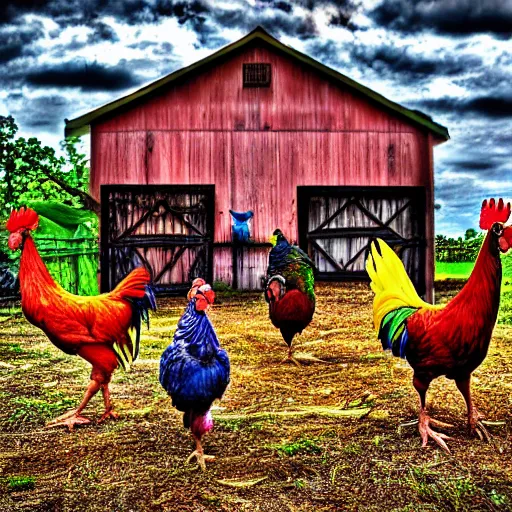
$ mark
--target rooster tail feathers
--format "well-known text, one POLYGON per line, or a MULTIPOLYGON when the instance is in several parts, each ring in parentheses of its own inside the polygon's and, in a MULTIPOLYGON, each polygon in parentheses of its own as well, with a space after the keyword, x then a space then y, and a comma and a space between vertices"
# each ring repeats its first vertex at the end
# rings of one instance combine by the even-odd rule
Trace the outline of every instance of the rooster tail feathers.
POLYGON ((114 343, 113 348, 117 359, 124 371, 128 371, 131 365, 135 359, 133 356, 133 344, 131 339, 132 335, 129 331, 129 337, 120 343, 114 343))
POLYGON ((403 307, 390 312, 383 318, 382 323, 379 330, 378 337, 382 344, 383 349, 387 350, 391 349, 394 356, 405 358, 405 351, 408 339, 408 332, 406 322, 407 318, 408 318, 417 311, 417 308, 403 307))
POLYGON ((366 270, 371 280, 371 288, 375 294, 373 308, 375 330, 380 331, 383 320, 392 311, 404 308, 416 310, 420 308, 435 310, 440 308, 424 302, 417 293, 400 259, 387 243, 380 239, 371 242, 370 251, 366 264, 366 270))
POLYGON ((145 268, 139 267, 134 270, 119 283, 111 293, 122 299, 142 299, 146 294, 146 288, 150 281, 150 274, 145 268))
POLYGON ((148 329, 150 328, 149 315, 149 310, 156 311, 156 301, 154 291, 150 285, 145 285, 145 293, 141 299, 132 299, 132 323, 130 331, 130 335, 133 347, 132 354, 133 361, 138 357, 140 348, 141 324, 145 322, 148 329))
POLYGON ((149 275, 145 269, 136 269, 115 288, 114 292, 117 291, 118 295, 131 303, 132 309, 132 317, 127 339, 113 345, 118 360, 125 371, 137 359, 140 349, 140 342, 142 322, 146 323, 148 330, 150 326, 149 319, 149 310, 156 311, 157 307, 153 288, 148 284, 149 280, 149 275), (142 294, 139 293, 139 289, 142 285, 142 294))

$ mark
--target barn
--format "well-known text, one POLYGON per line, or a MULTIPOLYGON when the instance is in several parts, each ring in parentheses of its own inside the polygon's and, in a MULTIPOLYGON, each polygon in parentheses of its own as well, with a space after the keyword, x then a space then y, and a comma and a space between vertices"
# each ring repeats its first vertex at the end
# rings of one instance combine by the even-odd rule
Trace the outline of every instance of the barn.
POLYGON ((129 95, 66 122, 65 136, 91 134, 91 194, 101 202, 101 289, 108 290, 133 266, 144 264, 151 270, 158 292, 171 293, 185 289, 197 274, 239 289, 260 289, 263 283, 272 231, 279 226, 289 239, 307 251, 317 265, 320 280, 365 279, 364 264, 370 239, 379 236, 395 247, 420 292, 431 299, 433 286, 434 248, 433 146, 448 140, 448 130, 421 112, 403 107, 283 43, 260 27, 202 60, 162 78, 129 95), (249 241, 233 241, 231 210, 241 212, 252 211, 249 241))

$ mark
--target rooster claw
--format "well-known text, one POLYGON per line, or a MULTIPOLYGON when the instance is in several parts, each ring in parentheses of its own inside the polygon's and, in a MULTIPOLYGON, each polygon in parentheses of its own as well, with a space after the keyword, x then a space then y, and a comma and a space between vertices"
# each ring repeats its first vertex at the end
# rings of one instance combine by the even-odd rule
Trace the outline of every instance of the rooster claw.
POLYGON ((105 412, 97 422, 99 424, 103 423, 103 422, 109 418, 116 420, 119 418, 119 414, 112 410, 108 410, 110 411, 105 411, 105 412))
MULTIPOLYGON (((454 428, 454 425, 439 421, 432 418, 429 418, 429 423, 433 425, 434 426, 441 428, 454 428)), ((419 421, 420 420, 416 419, 409 422, 403 423, 399 425, 399 432, 400 432, 402 428, 414 426, 418 425, 419 421)))
POLYGON ((440 421, 431 419, 425 411, 420 413, 418 424, 419 430, 422 440, 422 447, 427 447, 428 439, 430 438, 436 442, 446 453, 452 455, 445 441, 453 439, 453 438, 445 434, 434 431, 430 428, 430 424, 443 428, 450 428, 454 426, 440 421))
POLYGON ((188 457, 186 462, 188 463, 195 457, 197 461, 197 462, 203 471, 207 470, 206 469, 206 461, 210 462, 214 460, 215 460, 215 456, 210 455, 206 455, 201 451, 196 450, 188 457))
POLYGON ((472 428, 472 432, 476 433, 481 441, 490 442, 491 440, 491 436, 486 428, 481 421, 478 421, 474 427, 472 428))
POLYGON ((432 424, 434 426, 441 428, 454 428, 454 425, 443 422, 432 418, 430 418, 430 424, 432 424))
POLYGON ((281 362, 284 363, 290 362, 294 363, 297 367, 301 368, 302 366, 300 362, 292 356, 288 356, 284 358, 283 358, 281 362))
POLYGON ((75 425, 86 425, 91 423, 91 420, 83 416, 79 415, 73 415, 62 415, 65 417, 60 417, 48 423, 44 428, 51 428, 63 426, 67 426, 70 432, 74 430, 75 425))
POLYGON ((430 429, 427 425, 426 434, 422 434, 422 440, 423 438, 422 447, 424 448, 427 446, 428 438, 432 438, 447 454, 451 455, 451 452, 447 445, 445 441, 448 440, 452 440, 453 438, 442 433, 436 432, 430 429))

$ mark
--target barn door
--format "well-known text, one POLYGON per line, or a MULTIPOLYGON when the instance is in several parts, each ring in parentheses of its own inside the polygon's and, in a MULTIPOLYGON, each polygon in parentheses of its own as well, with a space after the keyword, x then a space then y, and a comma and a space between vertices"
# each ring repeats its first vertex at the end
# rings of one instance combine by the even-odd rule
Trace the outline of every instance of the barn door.
POLYGON ((199 276, 211 282, 213 271, 212 249, 214 225, 214 185, 102 185, 101 190, 102 220, 101 225, 101 291, 109 291, 136 266, 144 266, 150 271, 156 292, 162 294, 175 294, 188 290, 192 280, 199 276))
POLYGON ((371 240, 376 237, 383 239, 399 254, 408 273, 420 294, 425 292, 425 190, 421 187, 298 187, 298 200, 299 242, 302 248, 308 251, 319 271, 318 280, 367 279, 365 264, 371 240))

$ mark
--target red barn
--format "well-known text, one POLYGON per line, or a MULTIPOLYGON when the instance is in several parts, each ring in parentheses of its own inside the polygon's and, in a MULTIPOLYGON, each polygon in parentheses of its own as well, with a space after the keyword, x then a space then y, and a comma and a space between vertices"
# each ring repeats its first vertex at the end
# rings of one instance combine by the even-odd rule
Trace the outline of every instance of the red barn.
POLYGON ((288 238, 308 251, 319 269, 319 279, 365 278, 364 265, 369 240, 377 235, 395 246, 420 291, 431 297, 434 269, 434 249, 433 146, 449 139, 448 130, 420 112, 405 108, 276 40, 260 27, 240 40, 125 97, 66 122, 66 135, 79 135, 91 131, 91 194, 102 202, 102 288, 109 288, 134 265, 144 263, 150 268, 159 291, 170 291, 186 286, 196 274, 243 289, 260 288, 266 268, 270 234, 279 226, 288 238), (253 210, 250 243, 232 244, 232 223, 228 209, 239 211, 253 210))

